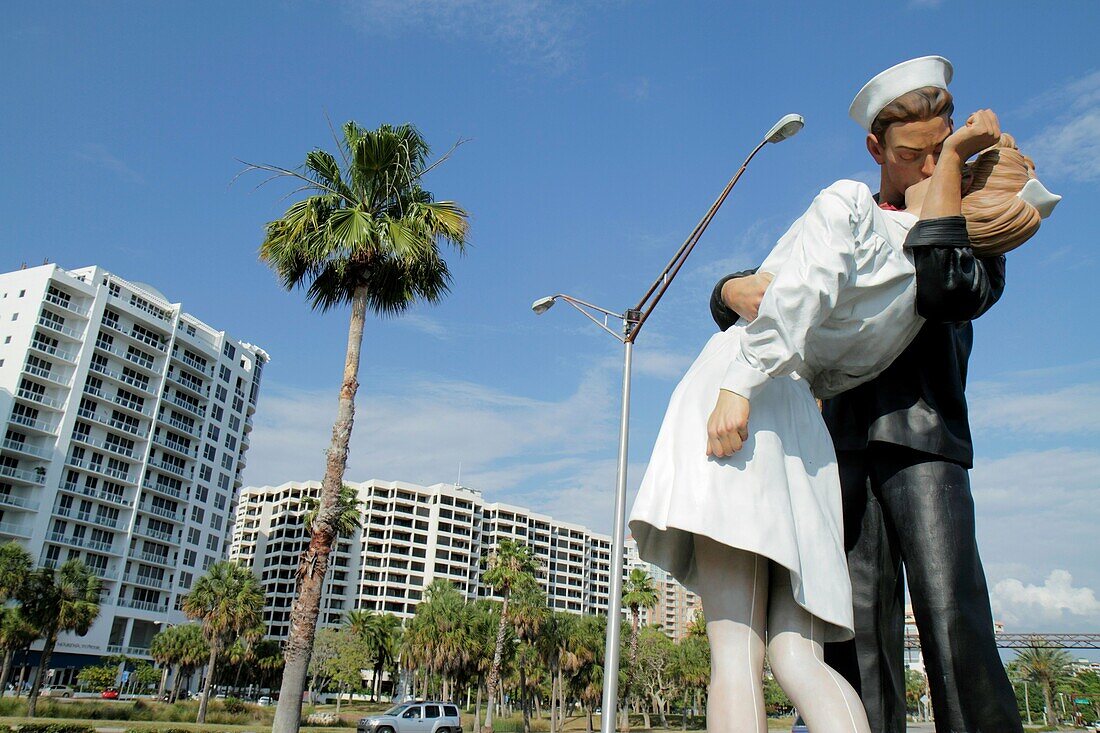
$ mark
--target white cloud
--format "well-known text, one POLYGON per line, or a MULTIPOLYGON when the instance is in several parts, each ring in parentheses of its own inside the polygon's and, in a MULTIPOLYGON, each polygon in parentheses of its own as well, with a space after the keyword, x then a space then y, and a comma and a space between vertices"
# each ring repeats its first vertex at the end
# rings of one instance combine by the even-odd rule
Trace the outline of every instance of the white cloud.
POLYGON ((106 147, 101 144, 87 144, 75 154, 79 159, 114 173, 131 183, 144 184, 145 180, 141 174, 132 168, 124 161, 110 153, 106 147))
POLYGON ((1006 383, 985 382, 972 385, 968 390, 971 424, 977 430, 999 430, 1037 435, 1071 434, 1075 435, 1100 433, 1100 383, 1088 383, 1072 385, 1044 392, 1023 392, 1018 388, 1006 383))
POLYGON ((476 39, 486 43, 503 53, 511 60, 541 67, 559 74, 572 67, 577 53, 577 36, 582 30, 578 22, 579 10, 574 2, 551 0, 345 0, 344 7, 366 32, 393 35, 410 33, 429 34, 444 39, 476 39))
POLYGON ((1041 178, 1089 181, 1100 179, 1100 71, 1095 71, 1035 98, 1025 108, 1025 112, 1035 111, 1064 110, 1063 114, 1022 146, 1023 150, 1036 161, 1037 171, 1041 178))
POLYGON ((1091 587, 1074 587, 1072 574, 1063 569, 1054 569, 1041 585, 1027 584, 1015 578, 1006 579, 994 584, 991 593, 991 602, 996 618, 1011 624, 1019 624, 1028 622, 1046 622, 1063 621, 1070 617, 1084 619, 1100 617, 1100 603, 1091 587))
MULTIPOLYGON (((460 466, 463 484, 485 491, 487 500, 520 503, 538 510, 559 507, 558 517, 567 521, 592 520, 594 502, 558 503, 561 492, 571 491, 575 497, 600 485, 600 467, 616 452, 618 420, 618 375, 600 366, 590 369, 575 392, 559 400, 537 400, 466 382, 413 377, 394 392, 372 394, 366 377, 359 394, 347 474, 348 480, 399 479, 425 484, 458 480, 460 466)), ((336 391, 302 390, 269 385, 264 391, 250 450, 246 481, 253 485, 318 478, 322 473, 336 407, 336 391)), ((605 521, 592 528, 610 529, 610 509, 605 521)), ((606 485, 613 490, 613 477, 606 485)))

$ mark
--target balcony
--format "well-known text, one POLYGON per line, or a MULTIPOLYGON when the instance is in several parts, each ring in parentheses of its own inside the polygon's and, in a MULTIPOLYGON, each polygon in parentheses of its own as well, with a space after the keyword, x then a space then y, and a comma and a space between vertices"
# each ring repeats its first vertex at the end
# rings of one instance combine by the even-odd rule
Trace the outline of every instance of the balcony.
POLYGON ((125 432, 139 439, 143 440, 148 436, 148 431, 129 423, 111 418, 106 418, 98 415, 95 411, 83 408, 78 408, 77 413, 80 417, 93 421, 101 425, 125 432))
POLYGON ((179 542, 172 533, 155 530, 145 527, 135 527, 134 533, 168 544, 178 545, 179 542))
POLYGON ((77 360, 77 356, 76 352, 71 351, 54 346, 51 346, 39 341, 32 340, 31 344, 31 348, 41 352, 64 360, 74 364, 77 360))
POLYGON ((25 442, 20 442, 10 439, 4 439, 1 445, 4 450, 45 460, 51 460, 53 453, 52 448, 40 447, 31 445, 25 442))
POLYGON ((60 324, 43 316, 39 316, 37 324, 55 333, 59 334, 75 341, 81 341, 83 338, 83 329, 79 330, 60 324))
POLYGON ((112 380, 137 390, 142 391, 152 396, 156 396, 156 390, 149 382, 140 380, 125 374, 112 370, 105 366, 92 361, 89 365, 89 370, 107 377, 112 380))
POLYGON ((41 503, 18 496, 7 493, 0 492, 0 507, 20 509, 31 511, 38 511, 41 503))
POLYGON ((133 485, 137 483, 129 473, 105 467, 101 464, 93 464, 87 460, 76 459, 71 457, 67 459, 67 465, 104 476, 133 485))
POLYGON ((205 410, 184 400, 177 395, 172 395, 166 398, 167 401, 190 412, 199 417, 205 418, 205 410))
POLYGON ((180 431, 184 432, 193 437, 201 437, 201 427, 187 424, 171 417, 164 417, 162 416, 157 419, 180 431))
POLYGON ((162 436, 154 434, 153 439, 154 443, 164 448, 174 452, 186 458, 194 459, 197 458, 197 447, 193 447, 189 448, 181 443, 168 440, 162 436))
POLYGON ((151 408, 146 407, 136 402, 120 397, 116 394, 112 404, 130 412, 135 413, 143 417, 152 417, 152 412, 151 408))
POLYGON ((47 292, 45 299, 46 301, 63 308, 77 315, 84 317, 88 317, 89 309, 76 305, 70 300, 66 300, 52 293, 47 292))
POLYGON ((168 608, 167 604, 162 605, 160 604, 121 598, 117 602, 116 606, 163 614, 168 612, 168 608))
POLYGON ((123 507, 131 508, 133 505, 133 501, 112 493, 101 492, 86 486, 81 486, 73 482, 66 482, 61 485, 62 489, 72 493, 90 497, 123 507))
POLYGON ((178 467, 170 463, 160 461, 151 459, 148 463, 151 466, 159 470, 167 472, 182 478, 187 478, 186 469, 178 467))
POLYGON ((71 507, 57 507, 53 510, 55 515, 72 518, 85 523, 97 525, 113 529, 118 528, 118 520, 101 515, 94 515, 89 512, 78 512, 71 507))
POLYGON ((31 537, 30 527, 8 522, 0 522, 0 536, 14 537, 28 539, 31 537))
POLYGON ((134 450, 124 446, 106 441, 102 441, 92 438, 86 434, 73 432, 72 437, 73 440, 93 447, 112 452, 128 458, 135 459, 134 450))
POLYGON ((208 394, 206 388, 200 383, 180 378, 178 373, 172 372, 168 374, 167 379, 173 384, 198 398, 203 401, 208 401, 208 394))
POLYGON ((172 357, 181 363, 199 372, 205 376, 213 376, 213 369, 211 365, 204 365, 185 354, 172 353, 172 357))
POLYGON ((175 511, 162 507, 151 504, 147 505, 143 504, 138 506, 138 510, 175 522, 184 522, 183 514, 179 511, 175 511))
POLYGON ((11 423, 16 424, 24 428, 37 432, 50 435, 54 435, 58 426, 17 413, 12 413, 9 419, 11 423))
POLYGON ((173 564, 167 555, 162 555, 135 550, 130 553, 130 558, 138 559, 142 561, 161 565, 167 567, 173 567, 173 564))
POLYGON ((34 392, 23 388, 19 388, 16 393, 17 397, 57 411, 63 411, 64 405, 64 401, 55 399, 48 397, 43 394, 34 392))
POLYGON ((167 589, 168 583, 166 579, 160 579, 139 573, 128 572, 123 577, 123 582, 133 585, 137 585, 149 588, 162 589, 167 589))
POLYGON ((164 495, 178 499, 182 499, 182 491, 167 485, 155 483, 147 479, 141 485, 146 489, 158 492, 164 495))
POLYGON ((21 482, 37 486, 45 485, 45 470, 29 470, 0 465, 0 477, 6 477, 21 482))
POLYGON ((68 387, 71 378, 64 378, 53 373, 49 370, 36 366, 25 364, 23 370, 27 374, 33 377, 44 380, 58 386, 68 387))

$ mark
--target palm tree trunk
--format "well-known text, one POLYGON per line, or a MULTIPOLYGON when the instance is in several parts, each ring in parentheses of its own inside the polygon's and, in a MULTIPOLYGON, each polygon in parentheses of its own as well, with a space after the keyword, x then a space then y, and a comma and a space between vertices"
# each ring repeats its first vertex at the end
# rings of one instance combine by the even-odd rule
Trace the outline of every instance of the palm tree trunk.
POLYGON ((507 626, 507 615, 509 596, 505 594, 503 602, 500 620, 495 641, 494 656, 487 683, 487 697, 488 701, 485 719, 482 729, 483 733, 491 733, 492 729, 493 708, 497 697, 499 677, 507 626))
POLYGON ((475 708, 475 713, 473 730, 480 730, 481 710, 482 691, 483 685, 480 673, 477 680, 477 688, 475 708))
POLYGON ((318 510, 309 546, 301 559, 298 571, 298 592, 291 611, 291 627, 284 654, 285 664, 272 733, 297 733, 300 723, 302 698, 314 641, 322 588, 334 539, 338 500, 346 467, 349 444, 354 422, 355 398, 367 304, 367 287, 361 286, 354 291, 343 379, 339 397, 337 414, 328 451, 318 510))
POLYGON ((523 733, 531 733, 530 720, 530 700, 527 688, 526 670, 521 664, 519 667, 519 677, 520 687, 519 692, 522 711, 523 723, 523 733))
POLYGON ((38 671, 33 682, 28 702, 28 717, 35 718, 37 704, 42 682, 49 668, 49 663, 57 641, 58 635, 58 631, 56 627, 52 627, 47 633, 43 650, 40 656, 38 671))
POLYGON ((376 703, 380 699, 381 689, 381 677, 383 669, 383 664, 380 662, 376 664, 374 671, 373 690, 373 698, 376 703))
POLYGON ((210 695, 213 685, 217 654, 217 644, 212 644, 207 666, 207 672, 196 720, 200 724, 205 723, 205 721, 210 695))
POLYGON ((7 686, 11 673, 12 666, 15 654, 15 648, 9 648, 4 650, 2 671, 0 671, 0 696, 2 696, 7 686))

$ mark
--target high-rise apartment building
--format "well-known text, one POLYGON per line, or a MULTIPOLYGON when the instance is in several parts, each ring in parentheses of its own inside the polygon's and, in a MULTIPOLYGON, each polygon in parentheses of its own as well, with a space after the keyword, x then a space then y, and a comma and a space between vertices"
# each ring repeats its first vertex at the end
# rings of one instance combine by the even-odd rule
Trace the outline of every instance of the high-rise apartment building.
POLYGON ((67 271, 53 264, 0 274, 0 425, 0 542, 14 539, 30 552, 38 564, 55 566, 78 557, 103 578, 101 613, 91 631, 82 637, 63 635, 56 646, 63 668, 66 655, 146 654, 151 638, 165 625, 186 621, 178 606, 181 597, 210 564, 225 556, 263 368, 269 357, 262 349, 234 339, 186 313, 149 285, 129 282, 96 266, 67 271))
MULTIPOLYGON (((425 487, 403 481, 345 482, 356 489, 363 511, 362 528, 337 543, 323 589, 320 625, 338 625, 346 611, 359 608, 392 613, 403 619, 413 615, 426 587, 436 579, 446 579, 469 598, 496 598, 482 580, 486 562, 501 539, 509 538, 528 544, 539 563, 538 579, 553 610, 577 613, 606 613, 609 589, 611 538, 521 507, 484 501, 480 491, 446 483, 425 487)), ((308 509, 305 499, 319 496, 320 482, 312 481, 241 489, 230 557, 254 568, 268 595, 265 619, 271 638, 286 638, 299 558, 308 541, 302 520, 308 509)))
POLYGON ((631 536, 626 542, 624 557, 625 574, 635 567, 645 571, 650 577, 657 594, 657 602, 654 607, 640 610, 640 619, 643 624, 659 625, 673 640, 678 640, 687 635, 696 616, 702 609, 702 602, 700 597, 680 584, 672 575, 658 566, 640 559, 636 542, 631 536))

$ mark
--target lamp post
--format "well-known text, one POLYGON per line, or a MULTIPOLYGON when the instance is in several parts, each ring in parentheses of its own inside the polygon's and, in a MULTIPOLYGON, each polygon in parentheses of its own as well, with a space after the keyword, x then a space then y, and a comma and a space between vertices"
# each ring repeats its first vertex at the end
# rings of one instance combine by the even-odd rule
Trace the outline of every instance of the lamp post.
POLYGON ((605 644, 601 733, 614 733, 617 708, 621 618, 622 575, 624 559, 629 412, 633 345, 642 327, 664 294, 753 157, 768 143, 778 143, 795 135, 804 125, 804 119, 798 114, 788 114, 776 122, 745 160, 700 221, 635 307, 621 314, 564 294, 543 297, 532 303, 532 310, 541 316, 559 300, 566 302, 623 344, 624 352, 612 560, 608 606, 608 620, 605 644), (611 318, 620 321, 620 331, 613 330, 608 323, 611 318))

